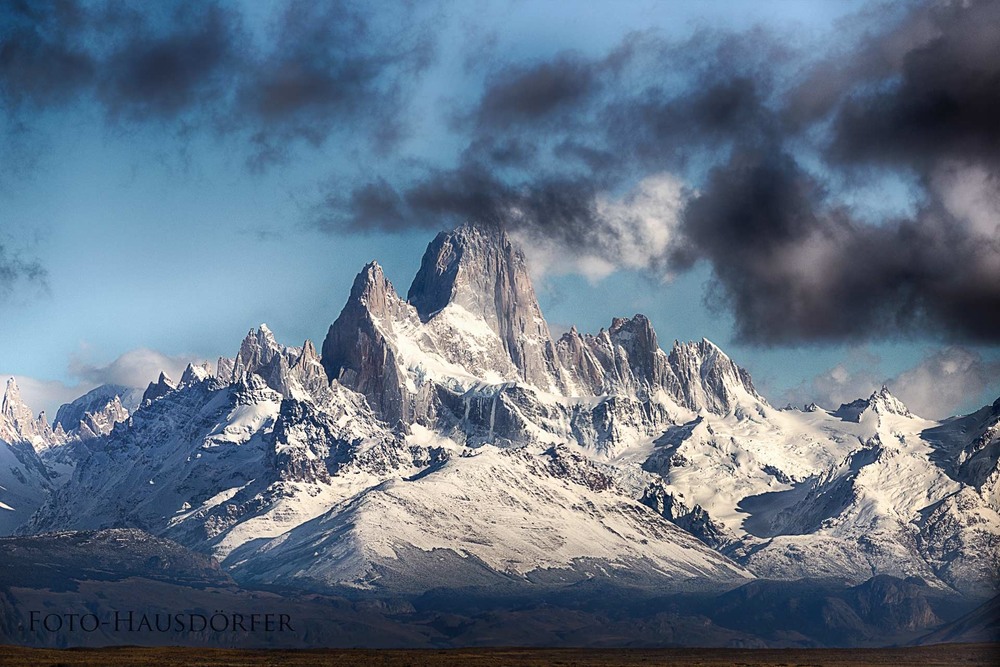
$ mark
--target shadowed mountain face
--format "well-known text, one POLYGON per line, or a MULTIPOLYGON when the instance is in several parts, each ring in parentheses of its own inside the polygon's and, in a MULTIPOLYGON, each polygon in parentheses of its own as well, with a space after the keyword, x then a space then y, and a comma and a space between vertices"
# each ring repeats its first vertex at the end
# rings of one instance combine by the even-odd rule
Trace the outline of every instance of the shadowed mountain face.
MULTIPOLYGON (((239 585, 353 597, 418 599, 432 591, 451 591, 451 600, 488 598, 490 609, 513 615, 518 599, 587 606, 594 597, 654 600, 664 596, 692 596, 715 603, 696 612, 738 640, 831 644, 848 632, 871 644, 914 637, 995 593, 1000 577, 1000 509, 997 505, 996 406, 939 423, 914 415, 886 389, 837 409, 775 410, 758 394, 748 373, 710 341, 676 342, 664 351, 647 317, 618 318, 593 335, 572 330, 554 342, 540 310, 521 253, 500 229, 464 226, 433 239, 404 301, 374 261, 362 269, 318 353, 311 340, 293 348, 278 342, 266 326, 250 331, 233 358, 221 358, 215 368, 189 366, 177 383, 161 375, 138 400, 113 387, 96 390, 59 412, 74 428, 51 428, 8 387, 0 416, 0 527, 25 538, 55 531, 139 530, 215 560, 239 585), (749 626, 739 625, 755 609, 769 611, 749 626)), ((46 538, 36 544, 38 563, 72 550, 46 538)), ((677 599, 652 613, 679 614, 673 637, 692 622, 688 612, 667 611, 677 599)), ((125 551, 145 539, 127 531, 114 539, 125 551)), ((569 618, 534 606, 527 618, 569 618)))
MULTIPOLYGON (((368 646, 416 648, 491 645, 676 647, 680 645, 748 647, 852 645, 861 646, 911 639, 940 624, 929 603, 939 603, 924 585, 882 576, 854 588, 818 581, 782 582, 756 581, 728 593, 694 592, 665 594, 632 582, 591 579, 572 586, 505 587, 493 585, 431 590, 418 595, 381 597, 354 591, 347 595, 265 591, 240 588, 212 558, 132 528, 0 539, 0 557, 6 565, 0 577, 0 643, 42 646, 99 646, 111 644, 270 647, 368 646), (106 623, 89 630, 55 626, 55 616, 88 615, 106 623), (248 628, 252 614, 285 619, 285 627, 248 628), (243 628, 228 627, 237 616, 243 628), (215 617, 216 628, 201 625, 215 617), (49 616, 48 630, 40 621, 49 616), (905 604, 891 604, 896 597, 905 604)), ((986 612, 979 610, 948 626, 967 628, 986 612)))
POLYGON ((211 557, 191 551, 173 542, 155 537, 137 529, 110 529, 96 532, 63 532, 25 538, 0 538, 0 551, 4 565, 0 578, 0 585, 10 587, 66 589, 75 587, 82 581, 113 581, 137 577, 184 585, 233 587, 234 582, 211 557))
POLYGON ((995 596, 983 604, 961 617, 920 638, 917 643, 926 644, 949 643, 987 643, 1000 644, 1000 596, 995 596))

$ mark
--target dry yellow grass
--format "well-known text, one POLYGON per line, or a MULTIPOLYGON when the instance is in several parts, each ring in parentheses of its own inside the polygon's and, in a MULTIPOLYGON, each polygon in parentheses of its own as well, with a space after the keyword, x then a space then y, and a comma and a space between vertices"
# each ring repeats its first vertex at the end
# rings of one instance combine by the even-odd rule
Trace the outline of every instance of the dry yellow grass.
POLYGON ((94 665, 140 667, 286 667, 350 666, 369 667, 550 667, 649 667, 667 665, 682 667, 763 666, 814 666, 847 667, 875 665, 914 666, 1000 665, 1000 645, 938 645, 915 648, 833 650, 829 649, 746 650, 730 649, 668 649, 656 650, 634 649, 460 649, 438 650, 307 650, 303 651, 214 649, 173 647, 161 648, 132 647, 58 650, 0 646, 0 665, 7 667, 42 667, 94 665))

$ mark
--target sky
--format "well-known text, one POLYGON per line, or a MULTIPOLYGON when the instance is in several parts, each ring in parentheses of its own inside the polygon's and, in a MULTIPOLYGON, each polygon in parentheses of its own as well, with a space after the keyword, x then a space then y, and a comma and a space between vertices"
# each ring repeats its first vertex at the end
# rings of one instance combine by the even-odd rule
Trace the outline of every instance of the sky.
POLYGON ((663 345, 707 336, 751 372, 759 389, 774 404, 817 402, 832 408, 886 384, 916 412, 932 419, 973 410, 1000 397, 1000 87, 1000 3, 926 1, 522 2, 110 2, 13 0, 0 7, 0 375, 16 377, 28 405, 48 412, 104 381, 143 387, 163 369, 176 378, 188 361, 233 356, 247 330, 265 321, 285 345, 322 341, 363 264, 375 258, 404 295, 432 236, 461 222, 503 226, 524 245, 543 310, 553 330, 597 331, 615 316, 648 315, 663 345))

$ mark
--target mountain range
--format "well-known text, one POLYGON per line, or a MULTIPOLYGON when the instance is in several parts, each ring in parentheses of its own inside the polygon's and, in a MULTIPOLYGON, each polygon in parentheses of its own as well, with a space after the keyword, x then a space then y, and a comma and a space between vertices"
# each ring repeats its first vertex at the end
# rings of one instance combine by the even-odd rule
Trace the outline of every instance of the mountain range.
POLYGON ((264 324, 250 331, 235 354, 211 366, 189 366, 176 382, 162 374, 143 391, 105 384, 60 409, 52 425, 25 406, 12 379, 0 407, 0 535, 45 545, 52 535, 122 530, 122 542, 160 540, 221 564, 220 573, 243 587, 361 599, 429 596, 451 591, 468 599, 582 595, 587 591, 623 590, 711 599, 711 618, 732 637, 790 641, 780 628, 750 629, 725 616, 758 605, 778 605, 793 626, 797 599, 811 595, 827 630, 798 630, 818 642, 837 643, 829 628, 865 627, 865 641, 924 634, 997 595, 1000 571, 1000 399, 971 414, 938 421, 915 416, 886 388, 844 406, 773 407, 758 393, 749 374, 708 339, 662 347, 647 317, 617 318, 597 333, 553 336, 538 304, 522 253, 500 227, 465 225, 432 240, 404 299, 374 261, 362 268, 322 344, 282 345, 264 324))

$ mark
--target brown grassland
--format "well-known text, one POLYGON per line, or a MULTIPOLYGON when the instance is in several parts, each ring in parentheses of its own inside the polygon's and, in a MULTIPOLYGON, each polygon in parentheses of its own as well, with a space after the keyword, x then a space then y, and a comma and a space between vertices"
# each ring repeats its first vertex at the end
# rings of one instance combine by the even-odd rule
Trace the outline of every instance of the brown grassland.
POLYGON ((763 666, 811 666, 849 667, 867 665, 917 666, 974 665, 1000 665, 1000 644, 955 644, 907 648, 867 649, 493 649, 405 650, 240 650, 174 647, 122 647, 95 649, 38 649, 0 645, 0 665, 7 667, 45 667, 95 665, 141 667, 145 666, 170 667, 285 667, 343 666, 378 667, 416 667, 431 666, 454 667, 607 667, 611 666, 642 667, 674 665, 682 667, 763 666))

